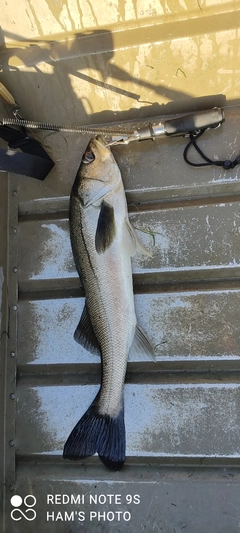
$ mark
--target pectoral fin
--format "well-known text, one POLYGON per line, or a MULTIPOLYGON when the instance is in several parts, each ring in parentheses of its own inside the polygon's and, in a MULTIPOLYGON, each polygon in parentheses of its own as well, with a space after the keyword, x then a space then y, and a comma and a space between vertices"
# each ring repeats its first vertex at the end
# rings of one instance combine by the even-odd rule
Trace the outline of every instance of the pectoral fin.
POLYGON ((95 243, 96 251, 100 254, 104 252, 111 244, 113 240, 116 233, 116 228, 114 216, 114 208, 105 201, 102 202, 97 226, 95 238, 95 243))
POLYGON ((126 242, 131 256, 136 255, 134 254, 138 252, 147 256, 151 257, 151 254, 147 249, 141 242, 138 237, 133 227, 128 219, 126 219, 126 225, 125 223, 126 231, 126 242))
POLYGON ((90 319, 86 305, 85 305, 84 309, 77 327, 74 334, 74 340, 83 346, 87 350, 94 355, 100 355, 100 347, 95 335, 90 319))
POLYGON ((135 351, 138 353, 146 355, 152 360, 156 362, 155 354, 154 349, 151 343, 147 337, 145 333, 139 325, 138 323, 136 327, 135 336, 130 351, 135 351))

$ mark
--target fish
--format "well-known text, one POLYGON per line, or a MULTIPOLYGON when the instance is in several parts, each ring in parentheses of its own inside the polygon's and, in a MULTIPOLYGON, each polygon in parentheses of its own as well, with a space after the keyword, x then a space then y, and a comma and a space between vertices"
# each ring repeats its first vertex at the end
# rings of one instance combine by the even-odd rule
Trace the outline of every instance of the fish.
POLYGON ((129 220, 126 198, 120 170, 110 148, 102 137, 98 136, 91 139, 84 154, 71 191, 69 216, 71 244, 75 263, 85 294, 85 306, 73 338, 90 352, 101 356, 101 383, 99 391, 90 406, 77 423, 70 434, 64 446, 63 457, 67 459, 83 459, 97 453, 103 464, 111 470, 120 470, 124 464, 126 452, 126 437, 124 417, 124 400, 123 395, 128 356, 132 346, 153 358, 154 350, 144 331, 137 323, 134 302, 131 258, 137 251, 144 254, 151 255, 140 241, 129 220))

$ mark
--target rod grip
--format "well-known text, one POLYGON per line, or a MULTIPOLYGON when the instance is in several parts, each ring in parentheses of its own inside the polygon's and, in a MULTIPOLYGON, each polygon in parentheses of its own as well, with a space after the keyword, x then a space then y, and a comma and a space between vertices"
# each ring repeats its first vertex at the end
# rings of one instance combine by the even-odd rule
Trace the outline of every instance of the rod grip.
POLYGON ((202 130, 211 127, 215 127, 222 123, 225 119, 223 109, 217 107, 212 109, 198 112, 165 121, 164 123, 165 133, 167 135, 175 135, 189 133, 199 130, 202 130))

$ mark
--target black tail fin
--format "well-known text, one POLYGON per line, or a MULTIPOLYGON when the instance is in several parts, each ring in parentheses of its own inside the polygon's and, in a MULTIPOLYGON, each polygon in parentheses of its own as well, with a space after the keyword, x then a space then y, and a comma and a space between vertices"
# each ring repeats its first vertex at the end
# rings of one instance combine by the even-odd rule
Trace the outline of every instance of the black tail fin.
POLYGON ((82 459, 98 453, 99 457, 105 466, 112 470, 118 470, 123 466, 125 458, 125 435, 124 412, 123 407, 117 417, 112 418, 108 415, 100 415, 97 408, 95 400, 76 425, 69 436, 64 446, 63 457, 69 459, 82 459))

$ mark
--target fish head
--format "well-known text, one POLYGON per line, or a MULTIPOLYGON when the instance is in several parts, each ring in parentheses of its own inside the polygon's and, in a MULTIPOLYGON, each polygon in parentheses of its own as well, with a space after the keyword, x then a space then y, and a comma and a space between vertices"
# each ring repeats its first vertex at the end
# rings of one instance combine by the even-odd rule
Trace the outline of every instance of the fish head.
POLYGON ((109 147, 102 137, 98 136, 91 139, 83 155, 82 160, 74 186, 78 196, 83 206, 86 207, 101 202, 104 197, 116 188, 121 178, 120 170, 109 147))
POLYGON ((96 165, 98 173, 101 167, 105 168, 106 164, 110 163, 114 160, 113 156, 109 147, 105 141, 102 136, 97 136, 96 138, 92 138, 89 143, 83 155, 82 160, 83 168, 82 170, 85 174, 84 167, 89 176, 93 175, 95 169, 96 172, 96 165), (86 165, 90 165, 87 170, 86 165))

